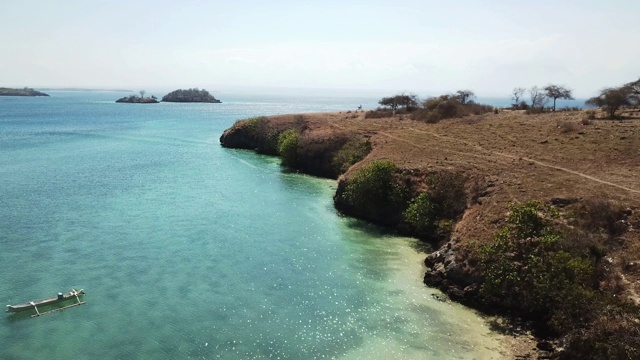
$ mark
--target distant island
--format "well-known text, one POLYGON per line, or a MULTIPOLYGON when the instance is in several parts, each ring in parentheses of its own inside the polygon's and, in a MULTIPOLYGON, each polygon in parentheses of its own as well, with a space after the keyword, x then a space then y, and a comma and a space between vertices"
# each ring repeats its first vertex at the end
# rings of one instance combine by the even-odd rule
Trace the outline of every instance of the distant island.
POLYGON ((164 102, 194 102, 217 103, 221 103, 221 101, 217 99, 206 90, 204 89, 200 90, 196 88, 188 89, 187 90, 179 89, 171 92, 163 97, 162 100, 164 102))
POLYGON ((0 88, 0 96, 49 96, 48 94, 38 91, 35 90, 31 88, 25 87, 21 89, 7 88, 2 87, 4 88, 0 88))
POLYGON ((139 92, 141 96, 132 95, 123 97, 117 100, 116 99, 116 103, 159 103, 159 102, 155 96, 153 95, 150 97, 144 97, 145 93, 146 93, 144 89, 139 92))

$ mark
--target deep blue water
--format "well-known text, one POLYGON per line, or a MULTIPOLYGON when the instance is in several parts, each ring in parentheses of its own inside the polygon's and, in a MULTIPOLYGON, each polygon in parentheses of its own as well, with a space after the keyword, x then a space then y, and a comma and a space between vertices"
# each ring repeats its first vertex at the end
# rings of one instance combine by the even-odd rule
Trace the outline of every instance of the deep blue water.
POLYGON ((489 334, 483 319, 460 306, 440 303, 430 296, 436 292, 421 285, 423 255, 413 250, 414 240, 383 235, 377 229, 338 215, 331 204, 335 182, 282 171, 278 159, 219 147, 219 135, 237 119, 262 115, 376 107, 377 98, 226 94, 222 104, 115 104, 114 100, 127 94, 111 92, 53 92, 49 98, 0 97, 0 300, 8 304, 49 296, 73 287, 86 289, 85 305, 33 319, 26 314, 6 314, 0 322, 0 359, 74 358, 79 359, 281 358, 290 359, 335 358, 491 358, 497 354, 499 340, 489 334))

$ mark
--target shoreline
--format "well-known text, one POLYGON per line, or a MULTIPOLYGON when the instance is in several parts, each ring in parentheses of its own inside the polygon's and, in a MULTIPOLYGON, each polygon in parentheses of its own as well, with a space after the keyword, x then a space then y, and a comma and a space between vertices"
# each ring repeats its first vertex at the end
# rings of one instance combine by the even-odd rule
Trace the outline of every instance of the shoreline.
MULTIPOLYGON (((478 302, 479 279, 473 261, 475 249, 483 243, 489 244, 502 225, 504 216, 509 212, 510 204, 540 199, 560 209, 578 204, 594 196, 607 199, 628 208, 629 221, 635 221, 640 205, 640 184, 634 174, 635 153, 626 149, 640 149, 640 140, 625 134, 640 134, 640 121, 620 123, 606 120, 585 124, 583 110, 526 115, 522 112, 509 110, 440 121, 436 124, 427 124, 409 119, 403 115, 380 119, 366 119, 364 111, 273 116, 238 121, 219 138, 223 147, 248 149, 270 155, 278 155, 274 138, 256 136, 261 130, 266 134, 280 134, 293 128, 305 137, 306 144, 321 144, 319 152, 294 170, 316 176, 337 179, 338 184, 334 204, 341 213, 381 225, 390 225, 359 213, 337 202, 345 185, 358 170, 380 159, 392 161, 398 166, 403 177, 420 187, 430 174, 455 170, 463 174, 467 180, 473 182, 475 197, 455 224, 449 237, 434 244, 435 251, 427 255, 424 284, 445 292, 449 298, 486 314, 487 307, 478 302), (336 154, 335 139, 364 139, 371 144, 370 152, 351 166, 336 174, 327 167, 327 154, 336 154), (608 159, 603 166, 594 169, 594 156, 608 159)), ((535 358, 556 352, 555 346, 539 337, 534 337, 525 332, 512 333, 508 346, 511 355, 535 358)), ((630 301, 637 301, 637 289, 629 279, 629 286, 623 290, 630 301)), ((519 314, 507 312, 495 319, 512 319, 519 314)), ((624 264, 621 255, 612 254, 613 264, 624 264)), ((633 243, 639 236, 632 231, 624 235, 633 243)), ((619 267, 610 271, 623 271, 619 267)), ((505 324, 503 331, 510 332, 505 324)))

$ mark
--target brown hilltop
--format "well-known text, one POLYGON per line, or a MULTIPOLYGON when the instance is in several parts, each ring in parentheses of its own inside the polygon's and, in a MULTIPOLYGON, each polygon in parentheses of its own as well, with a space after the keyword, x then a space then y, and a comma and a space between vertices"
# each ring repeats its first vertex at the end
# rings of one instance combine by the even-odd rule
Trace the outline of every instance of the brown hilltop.
MULTIPOLYGON (((612 200, 640 212, 640 112, 632 112, 630 117, 623 121, 598 119, 587 122, 585 111, 559 112, 527 115, 522 111, 505 110, 495 114, 472 115, 462 118, 445 120, 432 124, 410 120, 401 116, 377 119, 364 119, 364 112, 318 113, 304 115, 306 136, 326 138, 332 134, 360 134, 370 139, 373 151, 363 160, 343 175, 348 177, 353 170, 371 161, 381 159, 390 160, 402 168, 424 171, 450 169, 463 172, 471 178, 478 179, 487 190, 479 203, 470 208, 462 222, 457 228, 457 238, 472 238, 477 241, 489 240, 496 231, 495 221, 506 214, 508 204, 531 200, 576 199, 597 197, 612 200), (474 221, 467 220, 476 213, 474 221)), ((295 115, 268 117, 270 124, 276 128, 293 127, 295 115)), ((640 255, 640 231, 631 231, 628 235, 634 238, 635 247, 640 255)))

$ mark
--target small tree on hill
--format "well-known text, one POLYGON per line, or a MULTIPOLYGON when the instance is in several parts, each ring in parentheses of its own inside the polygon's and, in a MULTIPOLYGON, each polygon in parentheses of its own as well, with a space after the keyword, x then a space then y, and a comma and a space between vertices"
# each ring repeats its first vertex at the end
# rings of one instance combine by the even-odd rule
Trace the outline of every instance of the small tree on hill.
POLYGON ((556 109, 556 99, 562 99, 573 100, 572 94, 571 90, 561 86, 551 84, 544 88, 546 98, 547 97, 553 99, 553 111, 557 110, 556 109))
POLYGON ((396 95, 392 97, 386 97, 380 100, 379 104, 383 106, 389 107, 393 110, 394 114, 397 109, 402 108, 406 109, 406 111, 410 112, 416 110, 418 106, 418 103, 416 95, 411 95, 399 94, 401 95, 396 95))
POLYGON ((585 103, 588 105, 599 107, 606 111, 609 118, 614 118, 617 111, 622 107, 632 105, 634 102, 635 97, 632 88, 628 86, 623 86, 621 87, 603 89, 598 96, 588 99, 585 103))
POLYGON ((470 90, 459 90, 455 93, 458 95, 456 95, 460 103, 463 105, 470 101, 476 97, 474 92, 470 90))
POLYGON ((140 93, 140 97, 143 98, 144 98, 144 96, 146 92, 145 90, 140 90, 139 93, 140 93))

